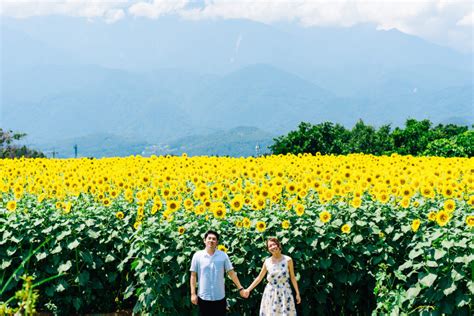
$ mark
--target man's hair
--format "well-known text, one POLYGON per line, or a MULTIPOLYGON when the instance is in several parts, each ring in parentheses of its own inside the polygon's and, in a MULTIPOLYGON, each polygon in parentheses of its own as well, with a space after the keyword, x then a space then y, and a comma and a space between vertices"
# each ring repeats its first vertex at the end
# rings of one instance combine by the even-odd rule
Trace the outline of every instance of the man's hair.
POLYGON ((269 242, 273 242, 277 245, 280 250, 282 250, 282 246, 280 242, 277 238, 274 237, 268 238, 266 242, 267 249, 268 248, 268 244, 269 242))
POLYGON ((206 239, 208 235, 213 234, 211 235, 215 235, 217 240, 219 240, 219 234, 216 232, 212 230, 210 230, 206 232, 204 236, 204 239, 206 239))

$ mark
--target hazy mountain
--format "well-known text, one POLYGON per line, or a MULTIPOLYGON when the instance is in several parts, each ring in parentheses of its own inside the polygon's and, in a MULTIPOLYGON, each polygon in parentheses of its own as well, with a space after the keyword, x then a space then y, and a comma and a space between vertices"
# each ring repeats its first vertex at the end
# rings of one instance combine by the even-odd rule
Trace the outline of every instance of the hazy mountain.
POLYGON ((197 135, 181 138, 171 142, 164 146, 150 146, 142 153, 146 154, 165 155, 169 154, 174 155, 180 155, 183 153, 193 156, 198 155, 208 155, 231 156, 236 157, 258 155, 270 153, 269 147, 273 142, 274 135, 271 134, 254 127, 236 127, 236 128, 214 132, 206 135, 197 135))
POLYGON ((113 24, 83 19, 51 16, 22 19, 3 18, 1 22, 1 55, 0 126, 26 132, 31 143, 42 143, 104 134, 133 139, 140 143, 169 145, 176 139, 194 135, 206 135, 240 126, 253 126, 277 136, 292 130, 302 121, 317 123, 330 120, 350 127, 360 118, 369 124, 378 125, 388 123, 399 126, 409 117, 430 119, 434 122, 456 122, 473 123, 473 55, 463 54, 396 31, 377 31, 373 25, 362 25, 349 28, 304 28, 289 24, 268 25, 242 20, 184 21, 172 16, 156 19, 125 19, 113 24))

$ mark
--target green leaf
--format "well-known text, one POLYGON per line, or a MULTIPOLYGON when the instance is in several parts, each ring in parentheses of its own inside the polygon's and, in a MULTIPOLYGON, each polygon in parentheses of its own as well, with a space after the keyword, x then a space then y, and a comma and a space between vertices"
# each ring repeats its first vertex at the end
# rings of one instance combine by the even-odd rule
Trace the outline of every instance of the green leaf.
POLYGON ((353 243, 355 244, 360 243, 363 239, 362 235, 356 235, 353 239, 353 243))
POLYGON ((89 272, 86 269, 79 274, 78 280, 80 285, 82 286, 86 286, 89 280, 90 276, 89 272))
POLYGON ((447 296, 453 293, 457 288, 456 284, 453 282, 450 287, 443 290, 443 293, 447 296))
POLYGON ((331 265, 331 258, 326 258, 328 259, 321 259, 319 262, 322 269, 328 269, 331 265))
POLYGON ((169 255, 167 256, 163 259, 163 262, 170 262, 173 258, 174 257, 169 255))
POLYGON ((62 285, 64 284, 59 284, 56 288, 56 292, 63 292, 66 288, 62 285))
POLYGON ((3 260, 2 263, 1 267, 0 265, 1 270, 3 270, 7 268, 11 265, 12 261, 13 260, 3 260))
POLYGON ((110 254, 108 254, 105 259, 105 261, 106 263, 111 262, 115 260, 115 257, 110 254))
POLYGON ((60 244, 58 244, 52 251, 51 249, 51 254, 55 254, 61 252, 62 248, 60 244))
POLYGON ((97 239, 100 235, 100 233, 92 230, 89 230, 87 233, 89 237, 94 238, 92 239, 97 239))
POLYGON ((415 298, 419 293, 421 289, 417 284, 415 287, 411 287, 411 288, 407 290, 406 294, 406 298, 409 300, 411 300, 415 298))
POLYGON ((427 261, 426 264, 426 266, 431 267, 438 267, 438 263, 435 261, 427 261))
POLYGON ((178 256, 177 259, 177 263, 179 264, 183 263, 186 259, 186 257, 182 256, 178 256))
POLYGON ((71 234, 72 233, 71 230, 67 230, 62 232, 57 236, 56 240, 59 241, 63 239, 65 237, 71 234))
POLYGON ((423 250, 421 249, 412 249, 414 250, 410 251, 409 255, 408 255, 410 259, 412 259, 416 258, 422 254, 423 252, 423 250))
POLYGON ((70 243, 67 247, 71 250, 77 247, 80 243, 76 240, 74 240, 74 241, 70 243))
POLYGON ((420 278, 419 283, 427 287, 431 287, 431 286, 434 282, 436 280, 437 276, 436 274, 429 273, 429 274, 425 276, 421 279, 420 278))
POLYGON ((438 260, 443 257, 446 253, 447 252, 442 249, 436 249, 434 255, 434 259, 437 260, 438 260))
POLYGON ((70 260, 69 259, 66 263, 62 264, 58 267, 58 273, 62 273, 68 271, 72 266, 72 264, 70 260))
POLYGON ((47 257, 47 254, 44 252, 43 252, 36 254, 36 257, 38 261, 39 261, 47 257))
POLYGON ((393 238, 393 239, 391 240, 396 241, 402 237, 404 235, 401 233, 396 233, 393 238))
POLYGON ((454 246, 454 242, 452 241, 443 240, 441 243, 441 244, 444 248, 448 249, 454 246))
POLYGON ((400 272, 401 271, 402 271, 408 268, 412 267, 413 262, 410 260, 411 261, 407 261, 398 268, 400 272))

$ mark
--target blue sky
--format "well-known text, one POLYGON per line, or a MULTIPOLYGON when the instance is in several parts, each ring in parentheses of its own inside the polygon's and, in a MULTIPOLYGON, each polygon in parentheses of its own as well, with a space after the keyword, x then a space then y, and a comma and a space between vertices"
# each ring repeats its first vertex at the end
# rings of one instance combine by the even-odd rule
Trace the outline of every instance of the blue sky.
POLYGON ((177 15, 184 19, 195 20, 220 19, 247 19, 264 23, 293 22, 303 27, 320 26, 332 26, 349 27, 362 23, 377 24, 377 28, 386 30, 394 28, 408 34, 417 36, 437 44, 450 47, 463 52, 474 52, 473 38, 474 28, 474 1, 470 0, 321 0, 209 0, 202 1, 182 0, 152 0, 148 1, 132 0, 11 0, 0 0, 0 15, 18 18, 28 18, 34 16, 59 15, 84 17, 90 21, 101 19, 112 24, 123 19, 134 18, 143 18, 156 19, 168 15, 177 15))

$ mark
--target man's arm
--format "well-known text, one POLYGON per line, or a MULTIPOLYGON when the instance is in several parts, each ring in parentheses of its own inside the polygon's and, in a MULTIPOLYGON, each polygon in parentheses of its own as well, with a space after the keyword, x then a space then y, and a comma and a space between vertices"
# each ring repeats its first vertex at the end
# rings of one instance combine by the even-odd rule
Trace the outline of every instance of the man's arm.
POLYGON ((197 272, 191 272, 190 282, 191 292, 191 302, 195 305, 199 304, 198 303, 198 298, 196 294, 197 272))
POLYGON ((241 284, 237 276, 236 272, 232 269, 227 272, 228 276, 232 279, 233 283, 236 285, 239 290, 240 295, 243 297, 244 297, 244 289, 241 284))

